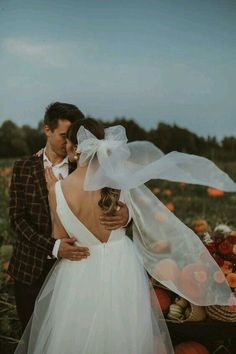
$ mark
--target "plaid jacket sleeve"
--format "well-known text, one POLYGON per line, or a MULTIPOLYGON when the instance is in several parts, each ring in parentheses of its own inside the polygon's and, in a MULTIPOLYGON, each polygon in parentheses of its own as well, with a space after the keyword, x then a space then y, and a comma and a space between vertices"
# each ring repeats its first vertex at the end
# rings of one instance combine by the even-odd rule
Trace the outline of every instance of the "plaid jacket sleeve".
POLYGON ((31 246, 39 249, 47 254, 51 254, 56 240, 52 238, 51 235, 47 235, 40 233, 34 228, 30 222, 27 217, 28 213, 26 210, 27 205, 26 202, 25 184, 27 183, 27 172, 25 172, 25 167, 23 161, 16 161, 14 165, 10 189, 9 212, 10 221, 13 229, 15 232, 29 242, 31 246))

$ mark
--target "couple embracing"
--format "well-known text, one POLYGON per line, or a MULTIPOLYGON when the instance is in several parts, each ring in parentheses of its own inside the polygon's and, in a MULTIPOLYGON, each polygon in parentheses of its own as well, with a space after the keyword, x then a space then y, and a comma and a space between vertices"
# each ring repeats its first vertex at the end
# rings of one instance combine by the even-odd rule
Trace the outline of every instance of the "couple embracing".
POLYGON ((10 219, 17 236, 13 256, 10 263, 9 274, 14 278, 16 302, 19 317, 25 330, 15 353, 42 354, 161 354, 174 352, 169 334, 157 300, 154 307, 150 300, 151 285, 147 273, 173 291, 194 303, 202 305, 215 304, 234 304, 229 287, 225 281, 220 284, 214 283, 214 274, 221 271, 196 235, 178 219, 145 187, 144 183, 153 178, 208 185, 230 192, 236 192, 236 184, 212 162, 202 157, 174 152, 165 155, 155 146, 148 142, 138 142, 128 143, 124 128, 120 125, 104 129, 103 125, 90 118, 86 118, 76 106, 57 102, 47 107, 43 126, 48 141, 42 155, 15 162, 11 186, 10 201, 10 219), (197 290, 193 294, 180 275, 182 270, 192 264, 206 273, 208 284, 199 283, 195 270, 191 277, 191 281, 197 290), (132 218, 133 241, 126 234, 125 227, 132 218), (163 253, 162 244, 168 245, 163 253))

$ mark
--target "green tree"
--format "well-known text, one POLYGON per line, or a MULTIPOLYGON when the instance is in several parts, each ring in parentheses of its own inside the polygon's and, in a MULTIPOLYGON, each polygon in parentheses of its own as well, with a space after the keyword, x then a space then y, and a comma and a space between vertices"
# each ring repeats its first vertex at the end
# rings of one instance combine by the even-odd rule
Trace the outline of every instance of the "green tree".
POLYGON ((106 127, 116 125, 121 125, 125 127, 128 140, 130 141, 143 140, 147 140, 147 132, 142 128, 132 119, 128 119, 128 120, 124 117, 118 118, 118 117, 112 122, 102 122, 106 127))
POLYGON ((26 155, 30 152, 29 151, 27 144, 25 140, 25 136, 23 130, 10 120, 8 120, 4 122, 0 128, 0 138, 1 144, 0 157, 18 157, 26 155))
POLYGON ((23 125, 22 130, 24 134, 26 143, 30 154, 34 154, 35 153, 43 147, 44 147, 45 143, 45 137, 43 133, 41 128, 41 124, 39 122, 38 128, 33 128, 28 125, 23 125))

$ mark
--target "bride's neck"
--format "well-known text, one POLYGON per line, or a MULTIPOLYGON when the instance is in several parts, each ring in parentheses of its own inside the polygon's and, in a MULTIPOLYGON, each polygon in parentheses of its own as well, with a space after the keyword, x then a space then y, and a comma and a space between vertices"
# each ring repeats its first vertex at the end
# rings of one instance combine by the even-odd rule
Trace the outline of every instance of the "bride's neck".
POLYGON ((74 171, 78 177, 85 177, 85 175, 87 171, 87 167, 89 166, 85 165, 87 166, 81 166, 78 164, 77 163, 77 167, 75 171, 74 171))

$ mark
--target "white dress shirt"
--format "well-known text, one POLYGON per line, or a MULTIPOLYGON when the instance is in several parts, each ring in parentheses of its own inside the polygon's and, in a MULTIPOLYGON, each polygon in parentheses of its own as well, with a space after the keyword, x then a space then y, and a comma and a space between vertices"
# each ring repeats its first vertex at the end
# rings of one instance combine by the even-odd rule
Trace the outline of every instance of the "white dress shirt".
MULTIPOLYGON (((59 177, 64 179, 64 178, 68 176, 69 170, 69 164, 68 157, 64 157, 63 161, 56 165, 53 165, 51 161, 48 158, 45 151, 45 149, 44 147, 43 154, 43 160, 44 168, 48 167, 52 167, 52 170, 55 176, 55 177, 59 179, 59 177)), ((57 258, 60 245, 61 241, 59 238, 55 243, 52 251, 52 255, 56 258, 57 258)), ((50 256, 46 257, 49 259, 52 257, 50 256)))

